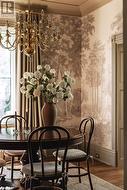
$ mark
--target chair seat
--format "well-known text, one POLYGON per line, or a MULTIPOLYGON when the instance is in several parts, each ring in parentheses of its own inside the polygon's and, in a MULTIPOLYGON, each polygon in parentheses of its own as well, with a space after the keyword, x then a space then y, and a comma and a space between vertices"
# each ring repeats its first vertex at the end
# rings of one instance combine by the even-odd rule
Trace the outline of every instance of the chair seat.
MULTIPOLYGON (((56 176, 55 175, 55 166, 54 162, 45 162, 44 167, 45 178, 46 177, 56 176)), ((41 162, 35 162, 37 163, 33 163, 34 173, 35 176, 40 176, 42 175, 42 171, 41 162)), ((31 172, 31 169, 30 164, 27 164, 22 167, 22 172, 25 173, 25 174, 30 176, 31 172)), ((62 175, 62 169, 61 165, 58 165, 57 169, 57 173, 59 176, 62 175)))
MULTIPOLYGON (((66 161, 74 161, 78 159, 81 160, 86 160, 87 159, 87 155, 84 151, 77 149, 68 149, 66 157, 66 161)), ((63 159, 63 155, 64 151, 62 150, 60 150, 58 154, 59 159, 62 160, 63 159)), ((55 155, 57 153, 54 152, 53 154, 55 155)))
POLYGON ((5 155, 12 156, 22 156, 22 155, 24 152, 24 150, 5 150, 4 153, 5 155))
POLYGON ((0 168, 6 165, 6 161, 4 159, 0 158, 0 168))

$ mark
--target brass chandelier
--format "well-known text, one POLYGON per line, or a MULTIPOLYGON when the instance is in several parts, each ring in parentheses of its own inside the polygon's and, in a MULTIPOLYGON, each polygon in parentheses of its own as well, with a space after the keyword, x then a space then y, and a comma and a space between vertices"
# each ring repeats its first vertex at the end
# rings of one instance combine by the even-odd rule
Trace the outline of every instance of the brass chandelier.
POLYGON ((1 31, 0 34, 0 45, 4 48, 9 50, 12 51, 18 48, 27 55, 30 56, 34 54, 36 50, 37 46, 38 48, 39 46, 40 50, 45 51, 59 39, 59 33, 56 27, 54 26, 53 25, 51 19, 49 19, 49 17, 42 9, 41 13, 34 12, 30 10, 30 1, 28 5, 29 7, 29 9, 25 11, 19 11, 17 15, 18 15, 16 21, 14 28, 14 32, 12 32, 11 27, 10 29, 9 24, 7 20, 6 30, 3 35, 1 31))

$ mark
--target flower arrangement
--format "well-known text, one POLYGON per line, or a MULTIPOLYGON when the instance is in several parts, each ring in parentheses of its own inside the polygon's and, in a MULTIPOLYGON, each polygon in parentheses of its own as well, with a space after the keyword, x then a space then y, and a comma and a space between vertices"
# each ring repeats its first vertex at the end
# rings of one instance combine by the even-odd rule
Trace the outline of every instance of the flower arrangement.
POLYGON ((20 79, 20 84, 22 85, 20 89, 21 93, 27 96, 27 97, 34 96, 34 97, 39 96, 42 94, 42 96, 44 99, 44 101, 51 103, 56 103, 60 101, 60 100, 64 100, 69 99, 69 100, 73 99, 73 96, 71 90, 71 86, 74 81, 70 76, 68 72, 64 72, 64 74, 61 80, 59 81, 57 81, 56 76, 56 71, 49 66, 51 65, 46 65, 42 67, 43 66, 39 65, 37 67, 37 71, 33 72, 26 72, 23 74, 23 78, 20 79))

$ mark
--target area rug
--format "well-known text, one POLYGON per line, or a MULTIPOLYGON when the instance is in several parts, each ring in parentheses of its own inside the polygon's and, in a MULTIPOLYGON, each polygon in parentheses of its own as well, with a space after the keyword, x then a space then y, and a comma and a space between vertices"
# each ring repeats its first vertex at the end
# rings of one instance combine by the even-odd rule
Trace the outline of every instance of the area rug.
MULTIPOLYGON (((114 185, 100 178, 95 176, 96 175, 91 174, 91 176, 93 187, 94 190, 122 190, 121 188, 114 185)), ((68 190, 91 190, 90 187, 89 183, 88 176, 84 176, 81 178, 82 182, 83 183, 79 183, 78 178, 69 178, 68 185, 68 190)), ((73 174, 78 172, 76 171, 78 170, 74 169, 69 171, 71 171, 70 175, 73 171, 73 174)), ((84 173, 84 171, 85 170, 81 169, 81 173, 84 173)))
MULTIPOLYGON (((121 188, 114 185, 98 177, 95 177, 97 176, 91 174, 92 181, 94 190, 122 190, 121 188)), ((89 179, 88 181, 88 176, 84 176, 83 178, 82 176, 82 183, 80 183, 78 182, 78 178, 69 178, 68 183, 68 190, 90 190, 89 179)), ((21 180, 21 173, 16 171, 15 173, 14 171, 14 179, 18 179, 20 178, 21 180)), ((4 170, 4 172, 6 175, 6 179, 9 179, 10 178, 10 174, 9 170, 4 170)), ((74 173, 76 173, 75 169, 73 172, 74 173)))
MULTIPOLYGON (((68 185, 68 190, 90 190, 89 179, 88 181, 88 176, 84 176, 83 178, 82 176, 82 183, 79 183, 77 178, 69 178, 68 185)), ((122 189, 118 187, 113 185, 102 179, 100 179, 100 178, 93 175, 91 175, 92 179, 93 187, 94 190, 122 190, 122 189)))

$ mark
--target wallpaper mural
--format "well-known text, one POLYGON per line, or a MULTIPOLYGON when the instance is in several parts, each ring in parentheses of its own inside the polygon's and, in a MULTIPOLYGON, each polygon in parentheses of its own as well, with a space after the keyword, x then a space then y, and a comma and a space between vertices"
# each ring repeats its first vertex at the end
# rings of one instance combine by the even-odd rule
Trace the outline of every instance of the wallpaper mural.
POLYGON ((80 119, 90 115, 94 117, 96 122, 96 126, 93 140, 95 144, 112 150, 112 47, 111 40, 113 35, 117 34, 122 32, 122 4, 121 0, 112 0, 111 2, 89 14, 81 18, 72 16, 58 15, 51 15, 54 24, 58 27, 61 34, 61 38, 59 43, 56 48, 51 48, 46 54, 42 54, 42 62, 48 63, 54 67, 58 71, 57 74, 60 79, 63 72, 67 70, 70 71, 71 75, 75 80, 74 88, 73 90, 74 98, 72 102, 62 102, 57 105, 58 111, 57 123, 63 126, 70 126, 78 129, 80 119))
POLYGON ((75 123, 75 125, 79 126, 79 124, 81 116, 81 62, 80 54, 81 48, 81 20, 79 17, 59 15, 55 15, 50 14, 51 17, 54 25, 58 27, 61 37, 59 42, 56 47, 51 48, 45 53, 47 54, 42 54, 42 63, 49 64, 54 68, 58 71, 57 72, 58 78, 60 78, 64 71, 69 71, 72 77, 74 78, 75 82, 73 86, 73 93, 74 97, 73 101, 59 102, 59 104, 57 104, 58 113, 57 122, 58 123, 62 126, 68 126, 73 127, 75 123))
POLYGON ((81 59, 81 67, 82 71, 81 86, 81 116, 82 118, 88 115, 92 115, 95 118, 96 124, 94 136, 94 143, 105 148, 112 149, 112 48, 111 39, 114 34, 122 33, 122 5, 121 0, 113 0, 113 1, 100 8, 88 15, 82 18, 82 36, 81 59))

